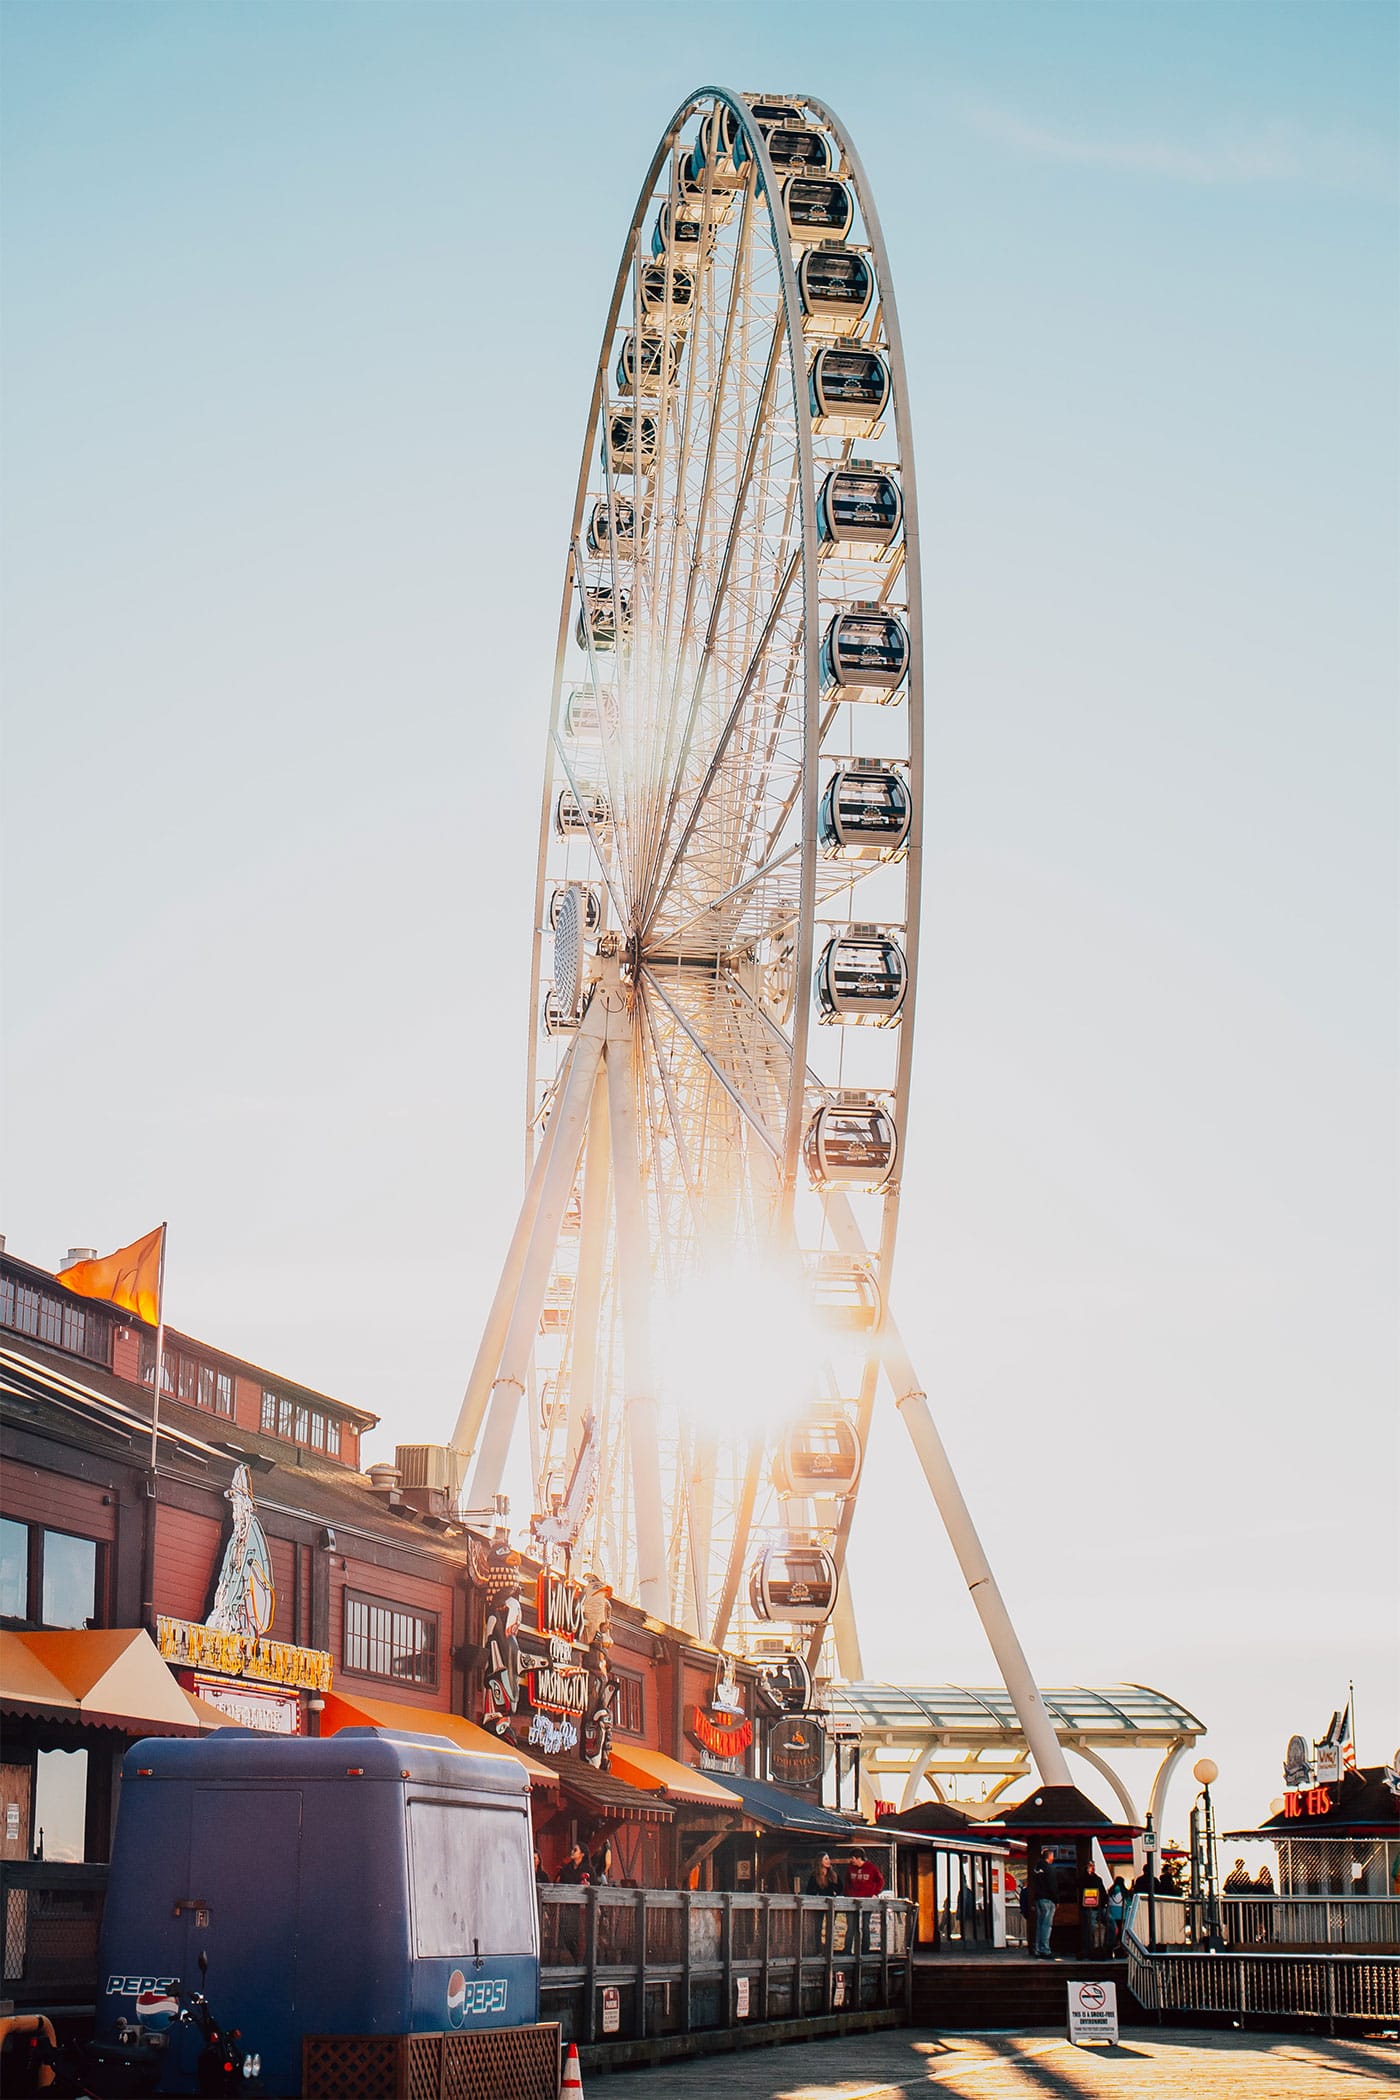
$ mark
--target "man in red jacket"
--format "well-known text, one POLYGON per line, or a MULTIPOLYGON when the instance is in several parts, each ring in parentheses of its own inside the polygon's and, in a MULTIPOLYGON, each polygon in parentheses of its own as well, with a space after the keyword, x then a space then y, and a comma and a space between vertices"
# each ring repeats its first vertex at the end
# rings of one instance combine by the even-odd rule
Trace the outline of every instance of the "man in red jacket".
POLYGON ((867 1859, 862 1851, 857 1850, 852 1855, 845 1874, 845 1889, 848 1896, 860 1898, 871 1898, 879 1895, 885 1889, 885 1881, 880 1869, 867 1859))

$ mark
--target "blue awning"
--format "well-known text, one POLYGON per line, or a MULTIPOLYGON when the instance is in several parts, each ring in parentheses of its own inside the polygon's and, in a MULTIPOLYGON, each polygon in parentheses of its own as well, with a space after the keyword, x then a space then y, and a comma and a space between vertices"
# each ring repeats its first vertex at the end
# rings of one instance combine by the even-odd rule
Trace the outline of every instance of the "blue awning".
POLYGON ((798 1797, 773 1784, 724 1772, 721 1784, 738 1795, 754 1819, 774 1829, 840 1840, 847 1843, 867 1841, 879 1834, 867 1823, 826 1809, 818 1804, 798 1797))

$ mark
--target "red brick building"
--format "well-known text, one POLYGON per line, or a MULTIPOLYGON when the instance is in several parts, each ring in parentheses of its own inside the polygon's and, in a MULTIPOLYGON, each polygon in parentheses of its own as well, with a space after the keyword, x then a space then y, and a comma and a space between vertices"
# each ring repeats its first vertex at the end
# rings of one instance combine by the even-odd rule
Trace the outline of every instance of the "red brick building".
MULTIPOLYGON (((577 1838, 592 1852, 612 1846, 614 1878, 661 1886, 708 1882, 727 1839, 754 1829, 723 1781, 725 1771, 757 1772, 753 1676, 619 1600, 589 1608, 603 1612, 612 1697, 611 1754, 604 1769, 584 1756, 585 1644, 539 1625, 540 1563, 516 1557, 509 1568, 518 1606, 509 1712, 488 1685, 487 1639, 506 1542, 464 1530, 418 1460, 425 1447, 400 1447, 401 1466, 360 1470, 361 1444, 377 1417, 168 1327, 155 1466, 149 1464, 155 1333, 127 1314, 68 1292, 51 1273, 0 1252, 0 1696, 6 1741, 0 1766, 0 1863, 44 1861, 71 1867, 107 1859, 121 1755, 148 1732, 196 1732, 225 1722, 312 1733, 358 1722, 445 1732, 477 1747, 510 1745, 532 1765, 539 1845, 552 1872, 577 1838), (499 1735, 488 1740, 476 1725, 491 1708, 499 1735)), ((556 1574, 565 1621, 582 1609, 582 1586, 556 1574)))

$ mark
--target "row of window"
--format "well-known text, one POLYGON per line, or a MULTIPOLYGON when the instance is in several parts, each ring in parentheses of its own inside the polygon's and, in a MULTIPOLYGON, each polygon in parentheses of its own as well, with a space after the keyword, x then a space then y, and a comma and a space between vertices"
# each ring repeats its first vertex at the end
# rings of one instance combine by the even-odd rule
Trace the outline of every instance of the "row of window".
MULTIPOLYGON (((234 1411, 234 1381, 232 1372, 196 1358, 166 1343, 162 1357, 162 1395, 232 1418, 234 1411)), ((141 1372, 143 1383, 150 1387, 154 1383, 155 1345, 153 1338, 142 1336, 141 1372)))
POLYGON ((0 1618, 53 1628, 85 1628, 99 1622, 98 1597, 100 1550, 96 1541, 5 1518, 0 1520, 0 1618))
POLYGON ((108 1318, 60 1296, 7 1275, 0 1277, 0 1325, 45 1344, 99 1363, 109 1363, 111 1328, 108 1318))
POLYGON ((260 1426, 263 1432, 290 1439, 301 1445, 336 1456, 340 1454, 341 1426, 338 1419, 265 1388, 262 1392, 260 1426))

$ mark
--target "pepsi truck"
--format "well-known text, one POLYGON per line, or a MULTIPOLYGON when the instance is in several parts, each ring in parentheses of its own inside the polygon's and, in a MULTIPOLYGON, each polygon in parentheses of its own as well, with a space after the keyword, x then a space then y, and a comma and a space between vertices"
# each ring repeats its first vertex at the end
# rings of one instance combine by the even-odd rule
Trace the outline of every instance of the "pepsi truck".
POLYGON ((228 2032, 237 2027, 250 2068, 250 2089, 295 2097, 303 2092, 303 2041, 310 2037, 451 2035, 455 2031, 539 2028, 539 1942, 527 1773, 516 1759, 464 1750, 442 1738, 352 1727, 325 1739, 291 1738, 230 1726, 199 1740, 145 1740, 126 1754, 100 1948, 95 2052, 110 2062, 123 2051, 144 2056, 160 2093, 204 2091, 199 2026, 187 2013, 205 1988, 228 2032))

